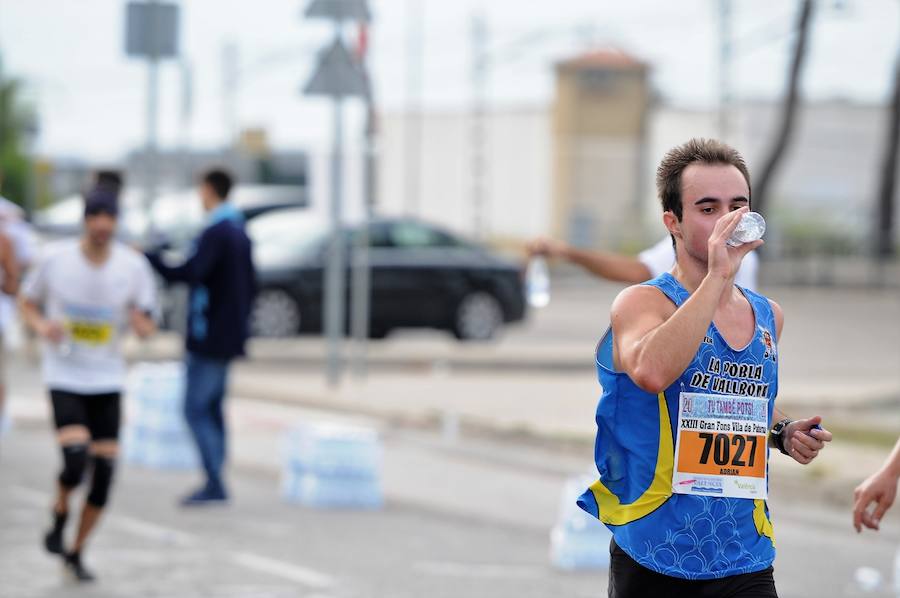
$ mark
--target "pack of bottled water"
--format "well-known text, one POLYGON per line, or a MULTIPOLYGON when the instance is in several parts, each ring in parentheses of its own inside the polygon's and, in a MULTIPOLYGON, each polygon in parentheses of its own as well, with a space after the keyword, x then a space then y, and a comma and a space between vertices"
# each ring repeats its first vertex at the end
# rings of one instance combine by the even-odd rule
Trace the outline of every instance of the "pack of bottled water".
POLYGON ((595 479, 588 476, 573 476, 566 481, 562 494, 558 520, 551 533, 551 560, 554 566, 566 570, 608 568, 610 559, 609 548, 612 534, 600 521, 577 506, 576 500, 595 479))
POLYGON ((185 377, 184 365, 180 362, 165 362, 161 363, 139 363, 130 371, 126 387, 126 394, 128 419, 123 434, 123 453, 127 462, 148 467, 162 469, 191 469, 199 467, 199 457, 183 413, 185 377))
POLYGON ((314 424, 301 424, 288 431, 285 436, 282 478, 282 494, 285 501, 321 508, 346 508, 375 509, 383 506, 383 495, 381 479, 382 451, 379 436, 376 430, 364 427, 327 423, 314 424))

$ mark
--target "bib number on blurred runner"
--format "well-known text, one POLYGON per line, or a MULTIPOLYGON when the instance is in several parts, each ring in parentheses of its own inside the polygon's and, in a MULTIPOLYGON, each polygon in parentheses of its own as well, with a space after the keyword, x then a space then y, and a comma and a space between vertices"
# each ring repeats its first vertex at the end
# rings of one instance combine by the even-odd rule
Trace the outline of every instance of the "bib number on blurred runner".
POLYGON ((767 469, 768 399, 694 393, 680 393, 675 460, 672 487, 673 493, 737 498, 762 499, 767 498, 767 469))
POLYGON ((72 340, 79 343, 97 346, 104 345, 110 342, 113 332, 113 325, 108 322, 74 321, 68 322, 68 331, 72 340))

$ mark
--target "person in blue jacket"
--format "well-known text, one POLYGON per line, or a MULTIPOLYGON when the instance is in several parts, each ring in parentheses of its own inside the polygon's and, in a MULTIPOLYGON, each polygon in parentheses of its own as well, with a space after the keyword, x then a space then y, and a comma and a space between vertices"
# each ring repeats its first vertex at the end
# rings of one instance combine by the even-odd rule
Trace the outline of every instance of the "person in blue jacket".
POLYGON ((607 525, 612 532, 609 596, 616 598, 723 596, 734 598, 777 597, 773 575, 776 540, 767 505, 769 445, 804 465, 812 461, 833 436, 820 426, 821 417, 792 420, 777 409, 779 341, 785 316, 776 302, 734 283, 742 260, 763 241, 731 246, 728 239, 751 204, 750 176, 742 156, 732 148, 716 140, 694 139, 669 151, 657 170, 657 188, 664 212, 663 220, 675 244, 676 261, 671 270, 622 292, 612 304, 610 328, 598 344, 596 361, 603 392, 597 409, 595 459, 600 476, 579 499, 579 505, 607 525))
POLYGON ((227 501, 228 495, 223 479, 223 471, 226 458, 226 425, 223 410, 229 364, 233 359, 244 355, 250 316, 256 286, 250 239, 246 234, 242 215, 227 199, 234 181, 224 170, 214 169, 203 174, 199 187, 199 193, 206 215, 205 227, 194 242, 192 253, 184 263, 176 266, 166 265, 157 253, 148 253, 148 258, 156 271, 169 282, 186 282, 190 288, 186 343, 186 376, 185 415, 200 454, 207 479, 204 485, 183 499, 184 506, 201 505, 227 501))

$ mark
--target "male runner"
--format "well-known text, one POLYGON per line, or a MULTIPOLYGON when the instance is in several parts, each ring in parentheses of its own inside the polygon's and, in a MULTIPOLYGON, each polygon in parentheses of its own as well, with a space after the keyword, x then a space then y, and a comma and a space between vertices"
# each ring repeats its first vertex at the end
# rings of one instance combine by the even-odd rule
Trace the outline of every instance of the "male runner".
POLYGON ((750 205, 750 176, 740 154, 722 142, 695 139, 669 151, 657 170, 657 187, 664 211, 663 221, 675 242, 676 262, 672 269, 649 282, 626 289, 613 302, 610 328, 597 347, 597 365, 603 392, 598 408, 595 459, 601 477, 579 498, 579 506, 601 519, 612 531, 609 595, 616 598, 656 596, 706 596, 755 597, 777 596, 771 566, 775 556, 775 539, 765 501, 768 487, 767 440, 802 464, 810 463, 832 435, 818 426, 821 417, 790 421, 773 408, 777 392, 778 340, 784 320, 779 305, 733 283, 742 259, 763 241, 731 247, 725 243, 750 205))
POLYGON ((141 254, 114 240, 118 210, 115 196, 110 189, 99 185, 85 197, 84 232, 80 239, 61 241, 49 249, 23 283, 21 303, 24 320, 43 340, 43 376, 51 397, 58 442, 62 450, 63 468, 58 478, 52 528, 45 534, 44 543, 48 551, 62 556, 67 569, 78 581, 91 581, 95 577, 81 562, 82 551, 107 502, 117 454, 120 417, 120 397, 125 375, 125 363, 119 342, 130 328, 143 338, 155 331, 156 292, 151 266, 141 254), (63 534, 69 511, 69 497, 89 468, 93 473, 74 543, 66 551, 63 534))

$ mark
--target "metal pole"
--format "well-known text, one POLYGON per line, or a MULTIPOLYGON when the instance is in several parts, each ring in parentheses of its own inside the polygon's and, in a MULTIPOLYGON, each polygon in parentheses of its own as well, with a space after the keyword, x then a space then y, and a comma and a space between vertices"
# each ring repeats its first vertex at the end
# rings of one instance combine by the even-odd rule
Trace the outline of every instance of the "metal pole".
POLYGON ((331 234, 326 271, 326 287, 324 312, 325 318, 325 329, 327 340, 327 381, 330 386, 336 387, 340 381, 342 367, 341 350, 345 316, 344 302, 345 288, 345 274, 341 225, 342 182, 343 122, 343 100, 339 95, 334 98, 333 115, 333 151, 331 167, 331 203, 330 216, 331 234))
POLYGON ((25 209, 27 221, 32 221, 35 212, 37 208, 39 179, 37 167, 37 159, 36 144, 35 140, 31 140, 29 144, 28 169, 28 179, 26 203, 25 209))
POLYGON ((719 57, 718 90, 719 94, 718 117, 717 127, 719 139, 727 142, 731 134, 731 123, 730 114, 732 95, 731 83, 732 53, 732 5, 731 0, 719 0, 719 57))
POLYGON ((404 147, 405 151, 404 208, 407 215, 416 215, 421 207, 422 181, 423 126, 422 92, 424 75, 424 0, 407 0, 407 71, 406 75, 407 93, 407 106, 405 120, 405 132, 404 147))
POLYGON ((472 103, 471 136, 472 159, 471 170, 472 182, 473 233, 476 239, 484 240, 487 233, 486 173, 487 169, 486 132, 486 91, 488 70, 487 39, 488 33, 484 15, 477 14, 472 17, 471 32, 472 72, 472 103))
POLYGON ((375 109, 371 85, 366 100, 366 123, 364 145, 364 194, 363 217, 359 235, 355 238, 354 249, 352 290, 352 321, 351 325, 354 339, 354 348, 352 356, 352 371, 357 379, 364 379, 367 374, 367 342, 369 334, 370 322, 371 287, 369 239, 369 227, 373 211, 375 192, 375 109))
POLYGON ((192 69, 190 63, 186 60, 181 61, 182 89, 182 96, 180 116, 181 123, 180 137, 179 141, 181 158, 182 180, 183 184, 187 187, 191 185, 193 174, 192 168, 190 162, 189 150, 190 142, 190 128, 193 110, 193 86, 192 69))
POLYGON ((153 5, 157 4, 155 0, 148 0, 147 4, 151 6, 151 17, 148 24, 150 53, 148 57, 147 102, 147 115, 146 176, 145 187, 144 212, 149 214, 152 204, 155 199, 158 173, 157 154, 158 100, 158 65, 159 59, 158 34, 159 24, 157 18, 157 11, 152 9, 153 5))
POLYGON ((238 138, 237 109, 240 82, 239 67, 239 48, 235 40, 229 40, 222 46, 222 67, 223 71, 222 88, 223 109, 225 118, 225 126, 227 137, 226 150, 230 156, 235 147, 238 138))
POLYGON ((25 210, 28 221, 32 220, 35 211, 37 207, 39 180, 37 166, 37 142, 39 131, 38 118, 35 113, 30 112, 28 116, 25 131, 26 150, 28 155, 28 165, 25 204, 25 210))

